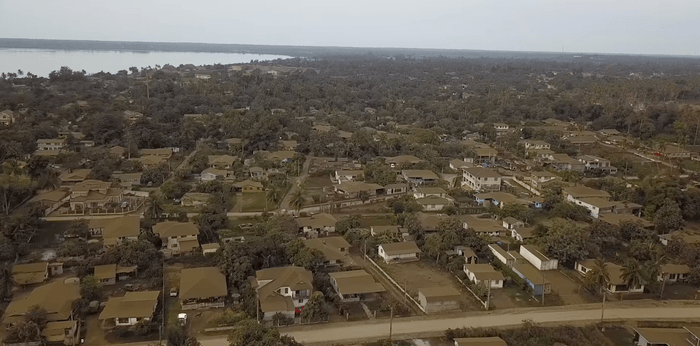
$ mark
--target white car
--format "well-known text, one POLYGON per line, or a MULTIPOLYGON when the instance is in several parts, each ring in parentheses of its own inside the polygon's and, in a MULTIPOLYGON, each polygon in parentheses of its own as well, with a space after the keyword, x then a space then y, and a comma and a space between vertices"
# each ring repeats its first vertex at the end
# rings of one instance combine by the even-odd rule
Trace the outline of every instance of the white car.
POLYGON ((185 326, 187 322, 187 314, 185 313, 179 313, 178 316, 178 321, 180 326, 185 326))

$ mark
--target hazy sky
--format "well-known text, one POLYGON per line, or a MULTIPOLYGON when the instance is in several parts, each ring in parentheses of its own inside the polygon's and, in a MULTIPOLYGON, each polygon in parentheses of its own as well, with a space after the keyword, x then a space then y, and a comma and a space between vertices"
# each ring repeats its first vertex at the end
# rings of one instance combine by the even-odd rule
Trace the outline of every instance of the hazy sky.
POLYGON ((194 1, 174 0, 0 0, 0 37, 17 38, 190 42, 369 47, 399 47, 547 51, 625 53, 700 55, 700 0, 363 0, 198 0, 194 1))

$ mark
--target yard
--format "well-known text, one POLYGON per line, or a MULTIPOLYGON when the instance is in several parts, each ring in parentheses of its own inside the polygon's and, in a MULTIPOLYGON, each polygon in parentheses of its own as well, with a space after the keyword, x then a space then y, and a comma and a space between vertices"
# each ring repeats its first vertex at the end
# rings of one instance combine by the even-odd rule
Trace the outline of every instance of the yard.
POLYGON ((240 207, 242 212, 255 212, 267 210, 274 210, 277 206, 267 201, 265 192, 257 192, 255 193, 242 193, 239 199, 240 207))
POLYGON ((553 292, 559 295, 564 305, 586 304, 594 301, 592 296, 586 293, 581 284, 558 270, 550 270, 542 272, 551 283, 553 292))
POLYGON ((438 287, 452 287, 463 293, 460 305, 462 310, 480 310, 480 303, 476 302, 475 298, 463 287, 451 273, 431 265, 422 261, 413 262, 387 265, 383 267, 388 274, 400 285, 405 286, 410 295, 415 298, 418 298, 418 293, 421 288, 438 287))

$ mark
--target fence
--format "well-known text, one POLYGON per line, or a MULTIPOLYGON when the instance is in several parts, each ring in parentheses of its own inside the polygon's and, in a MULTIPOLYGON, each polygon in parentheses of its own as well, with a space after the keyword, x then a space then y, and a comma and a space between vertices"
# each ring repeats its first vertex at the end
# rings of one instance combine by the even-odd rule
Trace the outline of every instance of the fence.
POLYGON ((424 307, 421 305, 405 290, 379 266, 376 262, 372 260, 369 256, 365 255, 365 258, 370 261, 371 264, 383 275, 397 288, 402 292, 403 292, 406 297, 420 309, 423 313, 427 313, 424 307))
POLYGON ((465 284, 463 280, 459 278, 459 276, 453 273, 452 273, 456 278, 472 295, 483 305, 485 309, 489 310, 491 308, 487 306, 487 302, 482 300, 467 284, 465 284))

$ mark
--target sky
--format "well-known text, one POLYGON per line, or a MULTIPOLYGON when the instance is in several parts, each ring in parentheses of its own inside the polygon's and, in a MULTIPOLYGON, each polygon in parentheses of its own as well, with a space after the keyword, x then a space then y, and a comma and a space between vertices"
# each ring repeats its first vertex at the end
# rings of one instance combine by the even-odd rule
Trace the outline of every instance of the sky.
POLYGON ((524 51, 556 51, 598 53, 700 55, 700 0, 341 0, 198 0, 194 1, 174 0, 0 0, 0 38, 64 39, 121 41, 188 42, 323 46, 430 48, 524 51))

